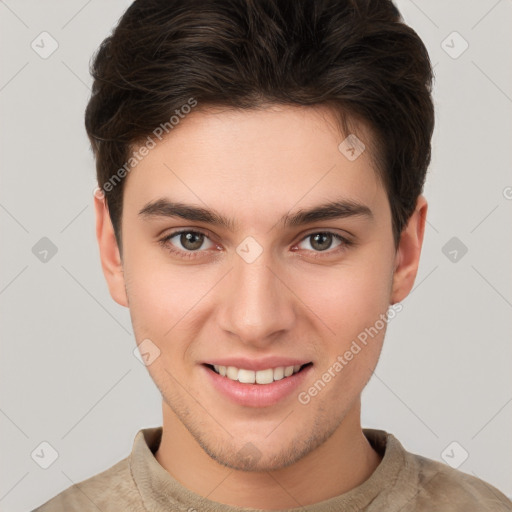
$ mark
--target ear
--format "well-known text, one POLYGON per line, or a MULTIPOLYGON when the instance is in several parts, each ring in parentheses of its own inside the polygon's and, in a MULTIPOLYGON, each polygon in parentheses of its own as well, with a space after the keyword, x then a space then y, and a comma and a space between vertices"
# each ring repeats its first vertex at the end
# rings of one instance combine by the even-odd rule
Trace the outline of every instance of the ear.
POLYGON ((424 234, 425 224, 428 205, 426 200, 421 194, 418 198, 415 210, 410 218, 406 227, 402 232, 396 254, 391 303, 394 304, 403 300, 410 292, 414 284, 417 273, 424 234))
POLYGON ((104 275, 108 285, 111 296, 117 303, 123 306, 128 307, 122 261, 108 209, 103 191, 97 189, 94 194, 94 205, 96 217, 96 235, 99 247, 101 263, 104 275))

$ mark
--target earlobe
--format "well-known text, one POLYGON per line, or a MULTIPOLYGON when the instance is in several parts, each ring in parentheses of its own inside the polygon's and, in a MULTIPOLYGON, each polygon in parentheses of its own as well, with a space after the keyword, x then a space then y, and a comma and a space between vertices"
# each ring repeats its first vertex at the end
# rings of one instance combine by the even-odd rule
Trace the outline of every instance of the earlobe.
POLYGON ((104 195, 102 192, 97 190, 94 195, 94 205, 96 217, 96 235, 98 243, 101 263, 103 272, 112 298, 119 304, 123 306, 128 307, 124 276, 123 265, 118 245, 115 236, 113 227, 104 195))
POLYGON ((428 205, 425 197, 421 195, 418 197, 415 210, 411 216, 406 227, 402 232, 396 255, 392 294, 391 299, 392 304, 402 301, 410 292, 413 286, 417 274, 424 235, 425 224, 428 205))

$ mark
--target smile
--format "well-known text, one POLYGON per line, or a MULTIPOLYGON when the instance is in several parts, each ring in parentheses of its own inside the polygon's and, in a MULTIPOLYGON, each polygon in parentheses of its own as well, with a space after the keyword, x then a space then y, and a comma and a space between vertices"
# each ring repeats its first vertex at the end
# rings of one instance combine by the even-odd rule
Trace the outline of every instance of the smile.
POLYGON ((241 406, 255 408, 261 408, 273 406, 286 399, 291 399, 313 370, 313 362, 305 363, 287 358, 276 358, 256 361, 245 358, 231 358, 229 365, 227 360, 212 361, 200 365, 206 379, 211 385, 211 389, 215 394, 241 406), (234 367, 235 361, 241 366, 234 367))
POLYGON ((269 384, 291 376, 299 372, 305 367, 313 363, 308 363, 303 365, 282 366, 260 370, 254 370, 239 368, 233 366, 211 365, 207 365, 208 367, 221 376, 231 380, 246 384, 269 384))

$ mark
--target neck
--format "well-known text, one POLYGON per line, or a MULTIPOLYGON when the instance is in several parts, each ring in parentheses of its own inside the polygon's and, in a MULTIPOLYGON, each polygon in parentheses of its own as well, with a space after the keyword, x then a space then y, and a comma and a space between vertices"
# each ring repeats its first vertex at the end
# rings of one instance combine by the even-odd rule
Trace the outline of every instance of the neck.
POLYGON ((256 472, 239 471, 223 466, 211 458, 199 445, 164 401, 163 410, 163 430, 161 442, 155 456, 160 465, 182 485, 199 495, 220 503, 233 506, 256 508, 268 510, 293 508, 317 503, 347 492, 366 481, 376 469, 381 460, 364 435, 360 423, 360 400, 350 411, 336 431, 324 443, 291 466, 272 471, 256 472))

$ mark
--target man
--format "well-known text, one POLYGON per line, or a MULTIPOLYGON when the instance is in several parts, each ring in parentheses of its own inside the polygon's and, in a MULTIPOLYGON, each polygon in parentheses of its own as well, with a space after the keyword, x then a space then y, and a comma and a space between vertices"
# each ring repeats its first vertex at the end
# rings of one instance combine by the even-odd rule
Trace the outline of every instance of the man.
POLYGON ((425 46, 388 0, 138 0, 130 7, 95 56, 93 93, 86 111, 86 127, 96 158, 99 189, 94 198, 102 268, 114 301, 129 308, 136 340, 148 369, 163 398, 163 427, 142 429, 136 436, 131 455, 102 473, 69 488, 36 510, 41 511, 216 511, 301 509, 315 511, 512 510, 512 503, 493 486, 443 464, 406 451, 392 433, 360 427, 361 394, 379 360, 387 324, 413 286, 421 252, 427 207, 422 191, 428 165, 434 120, 431 92, 432 70, 425 46))

